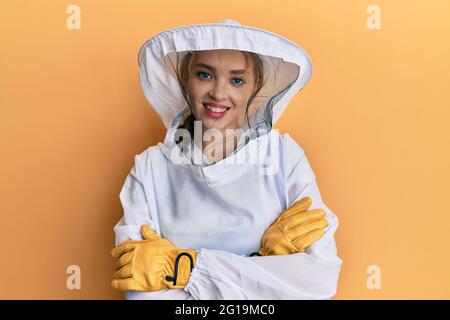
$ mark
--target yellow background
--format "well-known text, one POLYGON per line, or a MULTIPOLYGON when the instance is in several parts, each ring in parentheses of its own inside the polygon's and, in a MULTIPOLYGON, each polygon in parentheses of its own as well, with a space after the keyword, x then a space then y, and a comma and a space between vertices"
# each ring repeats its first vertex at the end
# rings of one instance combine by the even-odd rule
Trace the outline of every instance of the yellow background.
POLYGON ((0 298, 41 299, 115 299, 123 296, 110 287, 113 264, 110 251, 114 243, 113 226, 122 215, 119 192, 136 154, 164 139, 165 129, 158 117, 145 100, 138 81, 137 51, 143 42, 160 31, 188 24, 214 22, 228 18, 280 34, 302 46, 312 58, 314 69, 311 81, 291 102, 276 127, 281 132, 288 132, 304 149, 316 174, 323 199, 341 220, 336 236, 339 256, 344 260, 336 299, 450 298, 450 85, 450 1, 330 1, 125 1, 8 1, 2 1, 0 13, 0 151, 0 241, 1 245, 0 298), (81 7, 81 30, 66 29, 67 8, 71 3, 81 7), (367 7, 372 4, 381 7, 381 31, 366 28, 367 7), (79 264, 81 271, 81 290, 68 290, 66 267, 79 264), (378 265, 381 271, 381 290, 369 290, 366 284, 369 265, 378 265))

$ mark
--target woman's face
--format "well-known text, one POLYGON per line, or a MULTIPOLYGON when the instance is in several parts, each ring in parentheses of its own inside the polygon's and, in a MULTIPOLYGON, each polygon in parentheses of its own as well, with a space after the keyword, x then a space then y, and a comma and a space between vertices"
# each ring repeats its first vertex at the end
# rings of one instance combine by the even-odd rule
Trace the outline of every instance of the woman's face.
POLYGON ((197 52, 194 58, 187 82, 187 92, 193 111, 196 120, 201 120, 204 131, 210 128, 215 128, 220 130, 225 134, 225 129, 236 129, 241 128, 244 122, 247 103, 255 89, 255 83, 252 59, 247 59, 243 51, 222 49, 218 50, 201 51, 197 52))

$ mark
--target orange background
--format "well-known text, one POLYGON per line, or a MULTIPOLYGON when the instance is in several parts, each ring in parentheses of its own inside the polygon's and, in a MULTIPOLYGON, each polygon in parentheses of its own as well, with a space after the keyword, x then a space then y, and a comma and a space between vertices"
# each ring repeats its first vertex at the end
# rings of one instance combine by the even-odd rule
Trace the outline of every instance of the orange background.
POLYGON ((172 27, 230 19, 278 33, 298 43, 311 55, 314 70, 311 82, 291 102, 276 127, 281 132, 288 132, 304 149, 315 171, 323 198, 340 219, 340 226, 336 234, 339 256, 344 260, 336 299, 450 298, 450 185, 450 34, 450 1, 304 1, 292 0, 280 2, 253 1, 120 1, 2 1, 0 13, 0 145, 1 149, 0 168, 0 240, 1 248, 0 299, 115 299, 123 297, 109 286, 114 266, 109 253, 114 244, 113 226, 122 215, 119 192, 136 154, 164 139, 165 128, 145 99, 139 85, 137 55, 140 45, 152 35, 172 27), (81 30, 66 29, 67 8, 71 3, 81 7, 81 30), (372 4, 381 7, 381 31, 366 28, 367 7, 372 4), (81 290, 68 290, 66 267, 73 264, 81 267, 81 290), (378 265, 381 271, 381 290, 369 290, 366 285, 369 265, 378 265))

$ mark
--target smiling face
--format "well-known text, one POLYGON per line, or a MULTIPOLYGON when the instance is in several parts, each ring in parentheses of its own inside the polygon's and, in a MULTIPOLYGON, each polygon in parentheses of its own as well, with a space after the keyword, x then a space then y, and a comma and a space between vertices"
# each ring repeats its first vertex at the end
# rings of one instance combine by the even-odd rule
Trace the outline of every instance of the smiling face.
POLYGON ((252 95, 256 89, 254 66, 252 59, 242 51, 223 49, 219 50, 198 51, 194 57, 187 77, 186 92, 190 102, 195 119, 202 121, 203 131, 212 128, 221 130, 225 136, 225 129, 237 129, 242 127, 244 123, 247 104, 252 95))

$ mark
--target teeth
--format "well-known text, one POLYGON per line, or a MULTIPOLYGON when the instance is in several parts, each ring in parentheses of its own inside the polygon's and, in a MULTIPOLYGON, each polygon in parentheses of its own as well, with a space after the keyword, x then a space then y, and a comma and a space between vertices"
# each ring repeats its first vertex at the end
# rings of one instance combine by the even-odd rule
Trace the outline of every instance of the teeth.
POLYGON ((228 109, 226 108, 224 108, 214 107, 208 104, 205 104, 206 108, 211 111, 213 112, 222 113, 220 112, 224 112, 228 109))

